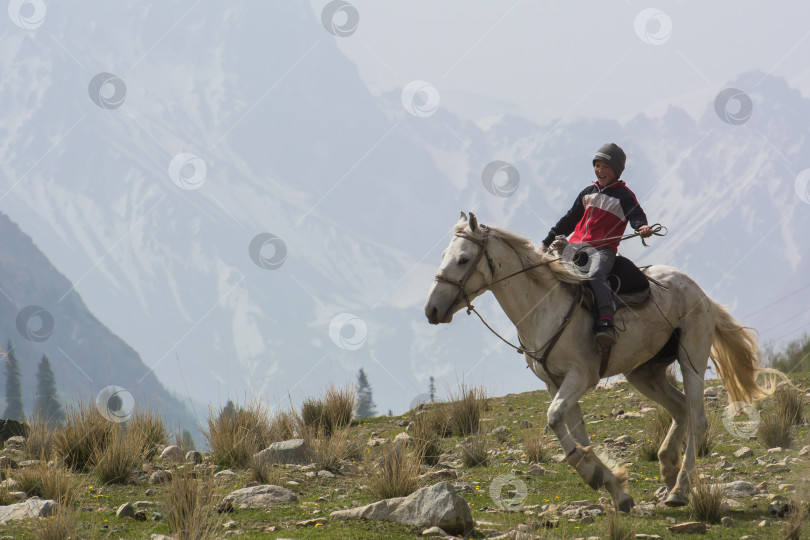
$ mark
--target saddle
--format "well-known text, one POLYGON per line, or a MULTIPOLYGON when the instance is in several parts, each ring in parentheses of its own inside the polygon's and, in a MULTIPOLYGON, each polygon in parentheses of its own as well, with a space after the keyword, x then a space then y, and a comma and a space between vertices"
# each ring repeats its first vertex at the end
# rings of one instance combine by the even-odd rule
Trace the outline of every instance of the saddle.
MULTIPOLYGON (((608 276, 608 282, 613 293, 613 300, 617 309, 642 305, 650 299, 651 294, 649 277, 629 259, 617 254, 613 268, 608 276)), ((586 269, 588 264, 588 250, 575 251, 566 249, 570 244, 563 238, 558 238, 552 245, 552 250, 563 259, 570 256, 574 266, 586 269)), ((593 294, 586 281, 579 286, 583 289, 584 303, 589 310, 594 311, 593 294)))

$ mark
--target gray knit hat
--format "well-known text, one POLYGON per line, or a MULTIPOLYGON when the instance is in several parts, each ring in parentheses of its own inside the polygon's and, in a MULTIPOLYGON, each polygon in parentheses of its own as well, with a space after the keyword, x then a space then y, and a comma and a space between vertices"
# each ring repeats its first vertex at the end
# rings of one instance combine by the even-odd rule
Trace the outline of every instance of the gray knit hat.
POLYGON ((626 158, 626 154, 619 146, 614 143, 606 143, 597 151, 593 161, 594 165, 596 161, 603 161, 607 163, 615 173, 619 179, 625 167, 626 158))

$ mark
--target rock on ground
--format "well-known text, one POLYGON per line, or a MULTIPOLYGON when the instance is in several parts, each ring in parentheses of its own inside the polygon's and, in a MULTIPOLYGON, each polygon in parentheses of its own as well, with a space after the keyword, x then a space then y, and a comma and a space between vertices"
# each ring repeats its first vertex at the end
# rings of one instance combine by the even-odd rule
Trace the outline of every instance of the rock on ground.
POLYGON ((298 497, 290 490, 279 486, 271 485, 261 485, 239 489, 231 493, 225 497, 223 502, 230 502, 234 505, 240 508, 266 508, 278 504, 293 502, 297 501, 298 497))
POLYGON ((749 482, 740 480, 723 484, 722 485, 725 491, 725 496, 734 498, 750 496, 758 493, 759 491, 755 485, 749 482))
POLYGON ((6 506, 0 506, 0 524, 4 524, 9 521, 29 519, 39 517, 49 517, 56 513, 56 505, 55 501, 41 499, 36 496, 26 501, 6 506))
POLYGON ((175 445, 170 445, 165 448, 161 453, 160 458, 165 461, 177 463, 181 463, 185 461, 185 456, 182 450, 179 446, 175 445))
POLYGON ((305 439, 292 439, 290 440, 273 443, 270 447, 254 455, 253 458, 255 464, 261 467, 272 464, 307 464, 312 461, 313 453, 311 448, 305 439))
POLYGON ((458 495, 450 484, 445 481, 421 489, 406 497, 388 499, 357 508, 332 512, 331 517, 338 519, 372 519, 389 520, 425 528, 436 526, 451 534, 463 534, 472 530, 474 525, 470 509, 465 499, 458 495))
POLYGON ((667 528, 671 532, 681 534, 705 534, 707 530, 707 525, 702 522, 685 522, 667 528))

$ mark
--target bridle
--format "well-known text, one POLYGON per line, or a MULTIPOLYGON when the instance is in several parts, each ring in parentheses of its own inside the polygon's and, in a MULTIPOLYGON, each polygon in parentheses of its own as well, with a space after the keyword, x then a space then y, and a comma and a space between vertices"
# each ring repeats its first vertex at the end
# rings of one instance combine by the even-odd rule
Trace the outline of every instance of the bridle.
POLYGON ((466 293, 465 288, 467 282, 477 268, 482 258, 486 258, 492 276, 494 279, 494 268, 485 247, 489 239, 489 229, 480 224, 479 228, 483 232, 480 240, 461 232, 456 232, 455 236, 468 240, 479 246, 479 250, 475 257, 463 276, 458 281, 437 273, 433 281, 450 284, 458 288, 458 294, 451 305, 458 303, 459 299, 463 300, 467 308, 467 314, 475 313, 487 328, 505 343, 514 349, 520 354, 525 354, 532 358, 540 364, 548 374, 554 384, 559 388, 559 384, 556 379, 547 368, 546 363, 548 356, 570 321, 577 305, 581 304, 582 296, 582 291, 580 287, 576 287, 576 293, 567 313, 564 318, 560 327, 544 346, 535 350, 527 350, 520 342, 520 346, 515 345, 505 338, 490 326, 472 304, 469 297, 474 296, 498 283, 518 275, 559 260, 559 257, 526 267, 485 285, 470 295, 466 293), (538 352, 543 354, 539 358, 535 356, 538 352))

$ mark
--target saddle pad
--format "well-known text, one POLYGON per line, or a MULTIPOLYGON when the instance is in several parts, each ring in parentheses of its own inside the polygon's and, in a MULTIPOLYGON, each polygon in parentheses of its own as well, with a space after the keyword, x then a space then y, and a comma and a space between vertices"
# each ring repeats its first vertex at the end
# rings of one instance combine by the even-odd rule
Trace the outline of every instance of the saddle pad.
POLYGON ((648 280, 641 270, 630 260, 617 254, 613 268, 608 278, 608 280, 614 293, 620 296, 627 294, 644 292, 649 290, 650 286, 648 280))

